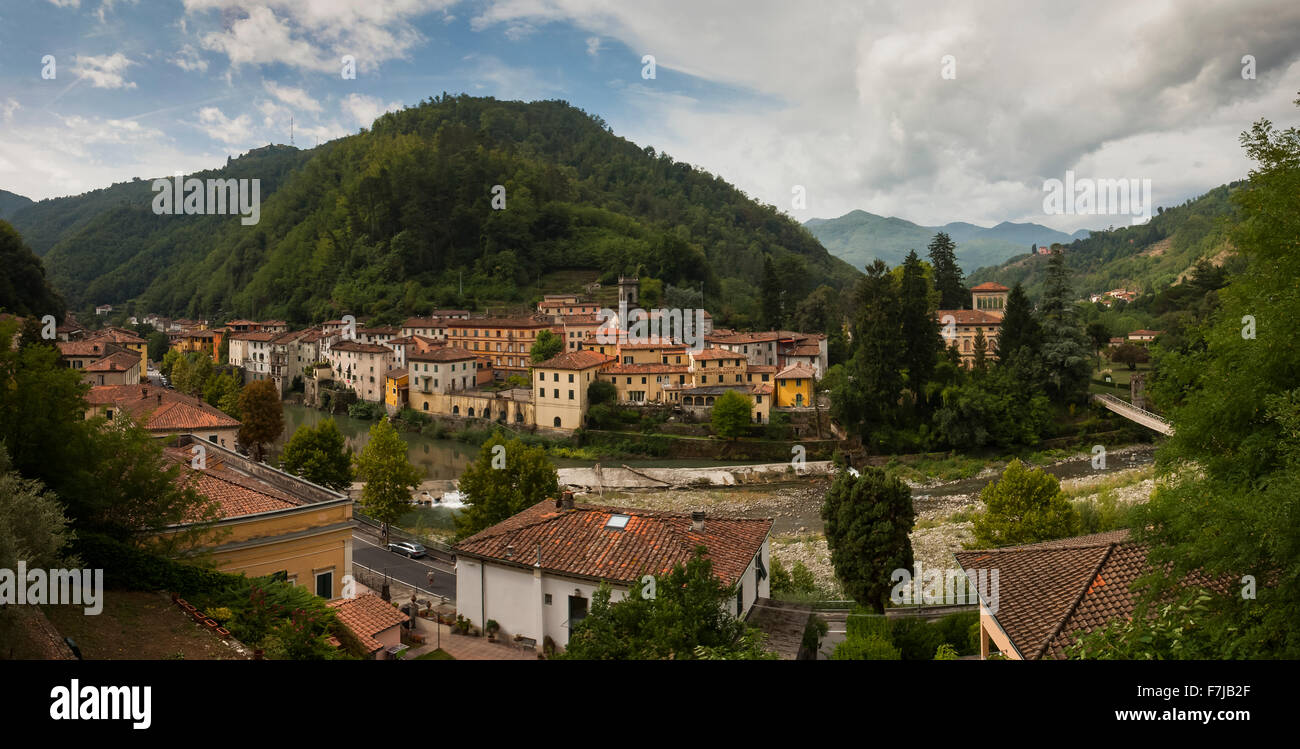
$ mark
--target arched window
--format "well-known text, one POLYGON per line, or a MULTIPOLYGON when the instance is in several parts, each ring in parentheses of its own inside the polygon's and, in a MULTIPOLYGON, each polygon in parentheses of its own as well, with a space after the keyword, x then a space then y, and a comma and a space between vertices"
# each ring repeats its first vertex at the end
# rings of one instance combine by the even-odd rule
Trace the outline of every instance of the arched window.
POLYGON ((561 418, 557 416, 553 419, 554 427, 558 428, 561 427, 561 418))
POLYGON ((423 409, 426 411, 430 410, 429 409, 429 405, 427 401, 426 400, 423 404, 423 409))
POLYGON ((468 416, 472 418, 475 414, 473 408, 472 407, 468 409, 468 416))
POLYGON ((460 411, 458 405, 454 405, 453 408, 453 415, 459 415, 460 411))
POLYGON ((709 395, 706 399, 705 404, 709 406, 713 405, 714 401, 714 397, 709 395))
POLYGON ((522 411, 516 411, 516 423, 522 423, 524 419, 524 415, 523 415, 522 411))

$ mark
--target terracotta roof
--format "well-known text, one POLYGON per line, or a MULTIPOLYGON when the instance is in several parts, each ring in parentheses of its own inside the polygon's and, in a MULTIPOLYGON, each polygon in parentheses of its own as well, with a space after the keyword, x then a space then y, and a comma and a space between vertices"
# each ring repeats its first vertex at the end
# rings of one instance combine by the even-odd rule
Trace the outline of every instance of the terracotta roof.
POLYGON ((656 343, 624 343, 619 347, 624 350, 648 350, 685 351, 687 347, 685 343, 665 338, 661 341, 656 343))
POLYGON ((749 364, 746 369, 746 373, 755 373, 759 374, 764 373, 775 373, 778 371, 778 367, 774 365, 765 365, 749 364))
POLYGON ((1137 336, 1157 336, 1163 334, 1164 331, 1162 331, 1139 329, 1134 331, 1129 334, 1130 338, 1137 336))
POLYGON ((106 339, 115 343, 130 344, 146 344, 146 340, 131 332, 116 328, 106 328, 87 336, 88 340, 106 339))
POLYGON ((88 357, 105 356, 109 350, 121 350, 106 340, 91 340, 69 341, 57 341, 55 344, 63 357, 88 357))
MULTIPOLYGON (((1147 561, 1148 546, 1128 541, 1127 529, 1002 549, 958 551, 953 556, 964 570, 999 570, 997 613, 992 616, 1024 659, 1064 659, 1066 650, 1080 635, 1104 626, 1110 622, 1131 617, 1137 599, 1130 586, 1138 578, 1152 571, 1147 561)), ((1197 572, 1186 579, 1186 583, 1227 591, 1230 578, 1215 582, 1197 572)))
POLYGON ((83 371, 104 372, 128 371, 140 364, 140 358, 138 354, 130 352, 115 352, 86 366, 83 371))
POLYGON ((971 292, 977 292, 990 291, 994 292, 1009 291, 1009 288, 994 282, 985 282, 971 288, 971 292))
POLYGON ((559 316, 561 324, 569 326, 592 326, 599 325, 605 321, 599 315, 563 315, 559 316))
POLYGON ((181 479, 200 494, 217 502, 220 517, 225 519, 303 506, 304 502, 266 483, 219 465, 209 465, 204 471, 190 468, 191 452, 187 449, 167 449, 168 456, 185 466, 181 479))
POLYGON ((542 328, 550 327, 552 323, 548 321, 531 318, 503 318, 453 319, 447 321, 445 327, 452 328, 542 328))
POLYGON ((408 370, 404 367, 391 369, 385 373, 385 377, 391 379, 398 379, 402 377, 406 377, 408 374, 408 370))
POLYGON ((716 348, 709 348, 692 354, 693 360, 711 360, 734 359, 743 359, 746 357, 742 353, 716 348))
POLYGON ((943 318, 948 315, 952 315, 957 325, 1000 325, 1002 321, 1000 317, 981 310, 936 310, 935 315, 935 320, 944 325, 943 318))
POLYGON ((392 326, 378 326, 374 327, 357 327, 357 333, 363 333, 373 335, 387 335, 396 336, 400 334, 400 328, 392 326))
POLYGON ((428 350, 409 352, 406 357, 408 361, 442 362, 463 361, 479 358, 479 354, 457 347, 449 346, 442 346, 428 350))
POLYGON ((787 356, 820 356, 821 352, 820 346, 816 344, 801 344, 793 347, 784 354, 787 356))
POLYGON ((639 580, 642 575, 669 572, 675 564, 688 562, 696 545, 706 545, 716 576, 728 585, 737 582, 770 533, 772 519, 707 516, 701 531, 692 530, 691 515, 602 506, 579 505, 573 510, 557 509, 555 500, 545 500, 464 540, 454 548, 461 554, 531 566, 538 560, 537 547, 541 544, 541 568, 557 573, 629 583, 639 580), (621 531, 606 526, 612 515, 628 516, 627 524, 621 531))
POLYGON ((246 331, 233 333, 229 335, 230 340, 242 340, 260 342, 269 342, 279 337, 284 334, 267 331, 246 331))
POLYGON ((355 598, 330 601, 327 605, 334 609, 337 616, 358 638, 371 654, 379 650, 384 646, 374 636, 380 633, 405 622, 410 618, 394 606, 373 593, 367 593, 355 598))
POLYGON ((536 364, 534 368, 545 369, 580 370, 602 365, 614 358, 592 351, 586 350, 567 351, 543 362, 536 364))
POLYGON ((602 373, 615 375, 622 374, 657 374, 672 373, 685 374, 689 372, 688 364, 641 363, 643 364, 617 364, 606 369, 602 373))
POLYGON ((196 398, 171 390, 145 385, 114 385, 92 387, 85 400, 91 405, 113 405, 128 412, 147 429, 151 431, 184 432, 237 427, 242 423, 218 409, 196 398))
POLYGON ((339 351, 376 354, 392 353, 391 349, 386 346, 379 344, 364 343, 354 340, 344 340, 331 346, 331 351, 339 351))
POLYGON ((792 365, 776 375, 776 379, 788 379, 803 378, 808 379, 815 378, 815 373, 811 368, 800 365, 792 365))

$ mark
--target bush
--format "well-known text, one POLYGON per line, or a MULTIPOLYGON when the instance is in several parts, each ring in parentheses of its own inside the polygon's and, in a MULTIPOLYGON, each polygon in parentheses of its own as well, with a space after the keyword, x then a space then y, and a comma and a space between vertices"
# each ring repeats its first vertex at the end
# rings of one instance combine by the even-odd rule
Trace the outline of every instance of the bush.
POLYGON ((1079 524, 1079 516, 1060 488, 1058 479, 1040 469, 1028 469, 1017 459, 1008 464, 999 480, 988 485, 982 491, 980 497, 985 509, 974 520, 973 529, 977 548, 997 547, 1032 543, 1068 537, 1076 534, 1079 524))
POLYGON ((891 640, 898 649, 903 660, 932 660, 938 646, 945 644, 943 635, 939 628, 918 617, 901 617, 892 621, 891 632, 891 640))
POLYGON ((958 660, 958 654, 951 644, 944 643, 937 648, 934 654, 933 660, 958 660))
POLYGON ((979 616, 978 611, 971 611, 952 614, 944 617, 931 625, 939 632, 943 642, 951 646, 961 655, 970 655, 978 652, 979 648, 978 638, 979 616), (973 644, 970 635, 973 627, 976 634, 973 644))
POLYGON ((831 660, 900 660, 900 652, 887 640, 880 637, 864 637, 860 638, 850 637, 839 644, 831 656, 831 660))

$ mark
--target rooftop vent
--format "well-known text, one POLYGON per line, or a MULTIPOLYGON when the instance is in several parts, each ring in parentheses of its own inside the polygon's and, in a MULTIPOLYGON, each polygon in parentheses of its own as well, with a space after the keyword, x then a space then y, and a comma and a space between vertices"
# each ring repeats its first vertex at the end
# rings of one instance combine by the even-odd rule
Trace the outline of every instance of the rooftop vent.
POLYGON ((702 531, 704 528, 706 515, 704 511, 697 511, 692 511, 692 524, 691 529, 694 531, 702 531))

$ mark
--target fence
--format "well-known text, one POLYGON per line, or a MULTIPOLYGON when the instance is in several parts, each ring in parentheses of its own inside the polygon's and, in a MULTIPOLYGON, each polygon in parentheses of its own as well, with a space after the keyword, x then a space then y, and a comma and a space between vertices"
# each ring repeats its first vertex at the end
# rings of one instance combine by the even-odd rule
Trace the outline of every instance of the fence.
MULTIPOLYGON (((404 530, 390 524, 388 530, 390 540, 407 541, 418 543, 424 546, 430 553, 438 556, 448 562, 454 561, 454 551, 451 546, 443 542, 404 530)), ((382 534, 382 524, 375 520, 354 509, 353 518, 362 525, 366 526, 378 534, 382 534)))

